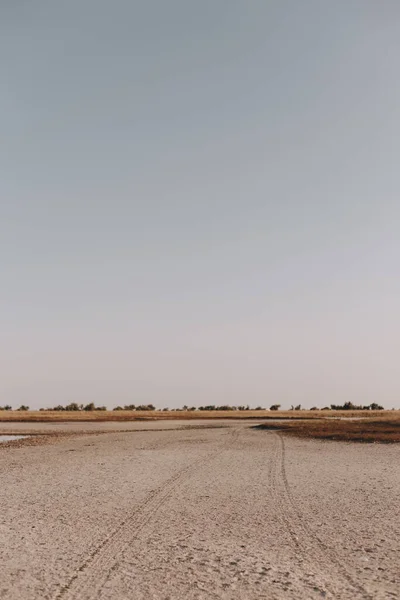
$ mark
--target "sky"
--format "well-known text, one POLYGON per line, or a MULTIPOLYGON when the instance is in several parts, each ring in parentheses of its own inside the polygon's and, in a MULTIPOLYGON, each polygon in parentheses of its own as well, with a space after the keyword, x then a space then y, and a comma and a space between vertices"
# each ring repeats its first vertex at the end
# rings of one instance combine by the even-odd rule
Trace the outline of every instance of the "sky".
POLYGON ((46 407, 73 402, 105 405, 154 403, 157 407, 214 404, 326 406, 346 402, 400 407, 400 168, 400 4, 395 0, 249 0, 123 0, 3 1, 0 10, 0 405, 46 407))

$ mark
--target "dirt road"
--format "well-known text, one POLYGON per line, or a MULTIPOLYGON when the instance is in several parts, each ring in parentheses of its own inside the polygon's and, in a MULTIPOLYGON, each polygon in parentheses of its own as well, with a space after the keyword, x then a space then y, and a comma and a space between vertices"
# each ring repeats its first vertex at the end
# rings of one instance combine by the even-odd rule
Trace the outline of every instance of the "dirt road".
POLYGON ((47 599, 52 600, 243 599, 306 599, 317 598, 368 599, 400 598, 400 446, 350 444, 285 438, 279 433, 253 430, 250 423, 229 423, 225 428, 163 429, 156 431, 109 432, 99 435, 82 433, 44 445, 19 447, 0 447, 0 599, 5 600, 47 599))

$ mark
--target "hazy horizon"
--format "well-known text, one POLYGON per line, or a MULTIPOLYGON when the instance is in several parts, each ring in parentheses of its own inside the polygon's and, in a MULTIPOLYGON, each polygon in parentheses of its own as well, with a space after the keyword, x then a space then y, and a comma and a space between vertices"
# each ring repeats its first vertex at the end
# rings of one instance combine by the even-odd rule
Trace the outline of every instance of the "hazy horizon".
POLYGON ((150 0, 146 2, 75 0, 61 4, 40 0, 34 3, 8 3, 0 9, 1 119, 0 237, 1 293, 0 405, 43 407, 72 402, 106 405, 153 403, 156 407, 215 404, 324 406, 349 402, 400 408, 398 360, 400 353, 400 200, 400 81, 398 75, 400 44, 400 6, 396 2, 295 0, 196 2, 150 0))

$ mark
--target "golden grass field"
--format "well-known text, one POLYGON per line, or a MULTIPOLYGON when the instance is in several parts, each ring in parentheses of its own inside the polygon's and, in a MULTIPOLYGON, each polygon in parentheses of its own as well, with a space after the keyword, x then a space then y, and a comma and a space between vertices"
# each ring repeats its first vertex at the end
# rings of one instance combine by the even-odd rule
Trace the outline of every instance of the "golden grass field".
POLYGON ((147 420, 168 420, 219 419, 285 419, 290 420, 297 419, 308 420, 323 419, 329 422, 334 419, 345 418, 361 418, 371 420, 395 420, 400 419, 400 410, 380 411, 361 410, 353 411, 312 411, 308 410, 294 411, 247 410, 243 411, 182 411, 102 411, 98 410, 88 411, 10 411, 0 410, 0 422, 12 421, 19 422, 40 422, 79 421, 124 421, 147 420))

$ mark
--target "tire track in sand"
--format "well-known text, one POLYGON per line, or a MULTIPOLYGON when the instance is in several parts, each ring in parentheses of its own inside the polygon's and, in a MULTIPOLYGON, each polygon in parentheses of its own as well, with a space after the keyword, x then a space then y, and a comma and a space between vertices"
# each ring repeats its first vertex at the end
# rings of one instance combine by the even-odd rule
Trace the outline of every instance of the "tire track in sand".
MULTIPOLYGON (((270 465, 270 472, 271 486, 281 518, 297 550, 307 559, 311 569, 318 566, 321 572, 331 574, 334 569, 337 573, 337 580, 341 579, 351 596, 369 600, 373 600, 373 596, 350 574, 335 550, 324 542, 310 526, 303 514, 298 508, 291 491, 286 471, 286 449, 283 436, 279 433, 274 432, 277 442, 273 459, 270 465)), ((333 597, 337 597, 337 590, 333 589, 331 583, 326 581, 323 586, 333 597)))
POLYGON ((151 492, 141 504, 94 548, 66 583, 58 591, 54 596, 54 600, 87 600, 97 596, 97 592, 104 586, 118 561, 118 557, 145 528, 153 516, 165 502, 169 499, 182 483, 188 479, 198 468, 211 461, 223 451, 234 444, 239 434, 238 429, 234 429, 229 432, 228 440, 220 447, 214 450, 180 470, 161 485, 151 492))

